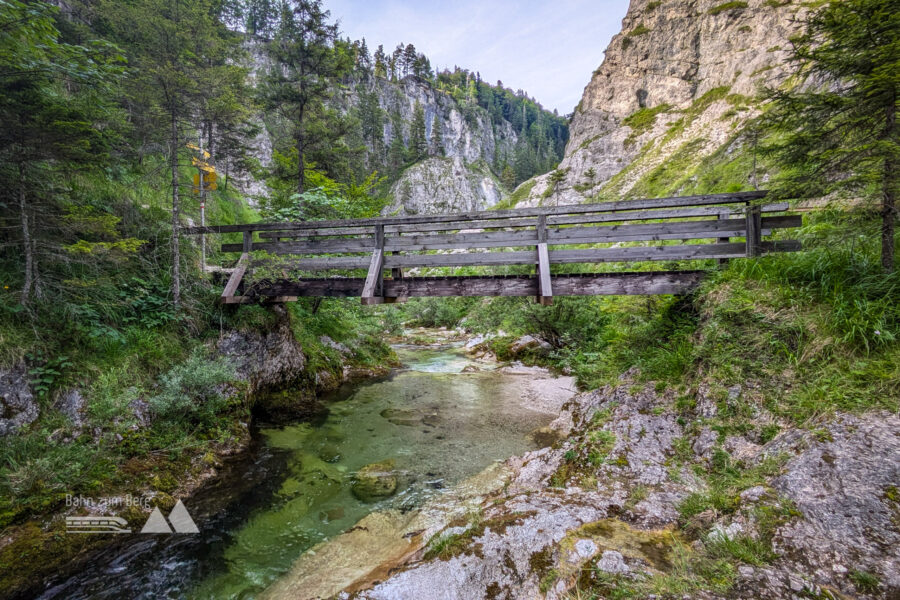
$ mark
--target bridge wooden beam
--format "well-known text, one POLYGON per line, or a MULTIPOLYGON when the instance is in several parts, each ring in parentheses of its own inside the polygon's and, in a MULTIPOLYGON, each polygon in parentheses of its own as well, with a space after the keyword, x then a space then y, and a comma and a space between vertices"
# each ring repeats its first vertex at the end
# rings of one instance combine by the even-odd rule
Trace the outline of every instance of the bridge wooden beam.
POLYGON ((226 284, 220 297, 220 302, 227 304, 232 303, 230 300, 235 294, 249 265, 249 252, 244 252, 239 259, 226 284))
POLYGON ((383 279, 384 257, 384 225, 375 224, 374 243, 375 248, 373 251, 369 268, 361 296, 362 304, 367 305, 379 304, 383 302, 383 279))
MULTIPOLYGON (((552 290, 555 296, 589 295, 632 295, 683 294, 692 290, 701 280, 706 271, 659 271, 655 272, 627 272, 551 275, 552 290)), ((536 275, 513 276, 406 277, 399 280, 385 279, 383 292, 386 298, 461 296, 513 296, 536 297, 540 294, 539 279, 536 275)), ((325 278, 307 278, 292 280, 258 281, 250 293, 259 297, 359 297, 367 280, 360 278, 329 279, 325 278)))
POLYGON ((329 227, 345 227, 370 226, 375 224, 388 225, 400 225, 434 223, 443 223, 465 220, 492 220, 513 217, 536 217, 540 215, 556 215, 598 213, 633 210, 650 210, 670 208, 707 206, 719 204, 741 204, 766 197, 767 191, 748 191, 731 193, 662 198, 627 200, 589 204, 564 205, 560 206, 486 211, 476 211, 438 215, 420 215, 401 217, 387 217, 310 222, 278 223, 260 223, 245 225, 195 226, 182 228, 182 233, 188 234, 241 232, 246 231, 267 231, 315 229, 329 227))

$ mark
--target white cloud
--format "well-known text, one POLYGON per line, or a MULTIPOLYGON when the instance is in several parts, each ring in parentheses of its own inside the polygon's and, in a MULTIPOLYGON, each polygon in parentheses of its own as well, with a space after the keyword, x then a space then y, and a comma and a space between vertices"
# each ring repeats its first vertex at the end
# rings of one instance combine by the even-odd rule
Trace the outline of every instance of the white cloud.
POLYGON ((601 63, 604 50, 612 36, 619 31, 622 17, 627 9, 627 0, 559 0, 555 2, 532 2, 463 0, 455 2, 404 2, 397 0, 326 0, 326 6, 341 22, 343 35, 356 39, 365 37, 372 52, 381 43, 389 53, 399 42, 412 43, 429 57, 436 68, 451 68, 456 65, 480 72, 484 80, 494 82, 500 78, 507 87, 524 90, 550 110, 557 108, 562 115, 573 110, 593 72, 601 63))

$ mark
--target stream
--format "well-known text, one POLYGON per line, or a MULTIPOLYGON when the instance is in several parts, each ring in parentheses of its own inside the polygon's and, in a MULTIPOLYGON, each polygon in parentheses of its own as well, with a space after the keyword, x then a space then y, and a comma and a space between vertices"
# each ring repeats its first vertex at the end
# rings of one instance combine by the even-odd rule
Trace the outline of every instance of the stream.
POLYGON ((256 425, 249 451, 227 463, 217 477, 184 502, 201 531, 194 535, 131 535, 96 554, 88 568, 67 578, 48 582, 39 598, 254 598, 291 570, 292 565, 311 547, 346 531, 373 511, 411 511, 496 462, 538 447, 530 434, 554 419, 550 411, 540 411, 527 402, 529 377, 493 370, 493 365, 472 361, 457 343, 436 348, 401 345, 394 347, 404 366, 385 379, 349 385, 326 400, 328 412, 314 421, 278 426, 256 425), (397 475, 397 491, 389 497, 361 500, 352 491, 354 473, 368 464, 386 461, 397 475))

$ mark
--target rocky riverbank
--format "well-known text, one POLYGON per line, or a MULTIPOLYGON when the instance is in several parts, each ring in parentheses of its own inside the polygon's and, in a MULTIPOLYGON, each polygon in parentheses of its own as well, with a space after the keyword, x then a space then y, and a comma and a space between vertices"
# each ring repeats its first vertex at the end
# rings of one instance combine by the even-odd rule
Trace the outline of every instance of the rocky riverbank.
POLYGON ((763 415, 741 435, 723 435, 706 425, 696 406, 686 411, 683 395, 648 384, 635 384, 634 373, 627 373, 618 384, 579 395, 567 402, 551 427, 566 440, 510 460, 502 468, 504 483, 468 505, 467 516, 450 518, 445 527, 414 530, 402 551, 387 555, 389 560, 360 579, 339 597, 371 599, 578 598, 577 592, 607 594, 615 590, 616 597, 767 598, 896 598, 900 592, 900 495, 900 417, 882 412, 860 415, 838 414, 807 429, 787 429, 767 442, 763 415))

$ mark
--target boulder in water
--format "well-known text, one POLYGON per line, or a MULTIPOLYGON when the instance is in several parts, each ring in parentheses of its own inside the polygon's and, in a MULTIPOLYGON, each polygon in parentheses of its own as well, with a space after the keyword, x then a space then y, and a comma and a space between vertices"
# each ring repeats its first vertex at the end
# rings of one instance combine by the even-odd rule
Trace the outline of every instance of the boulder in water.
POLYGON ((394 468, 395 462, 391 459, 363 466, 353 478, 351 489, 354 496, 365 502, 373 502, 379 499, 389 497, 396 492, 398 485, 398 478, 394 468))

